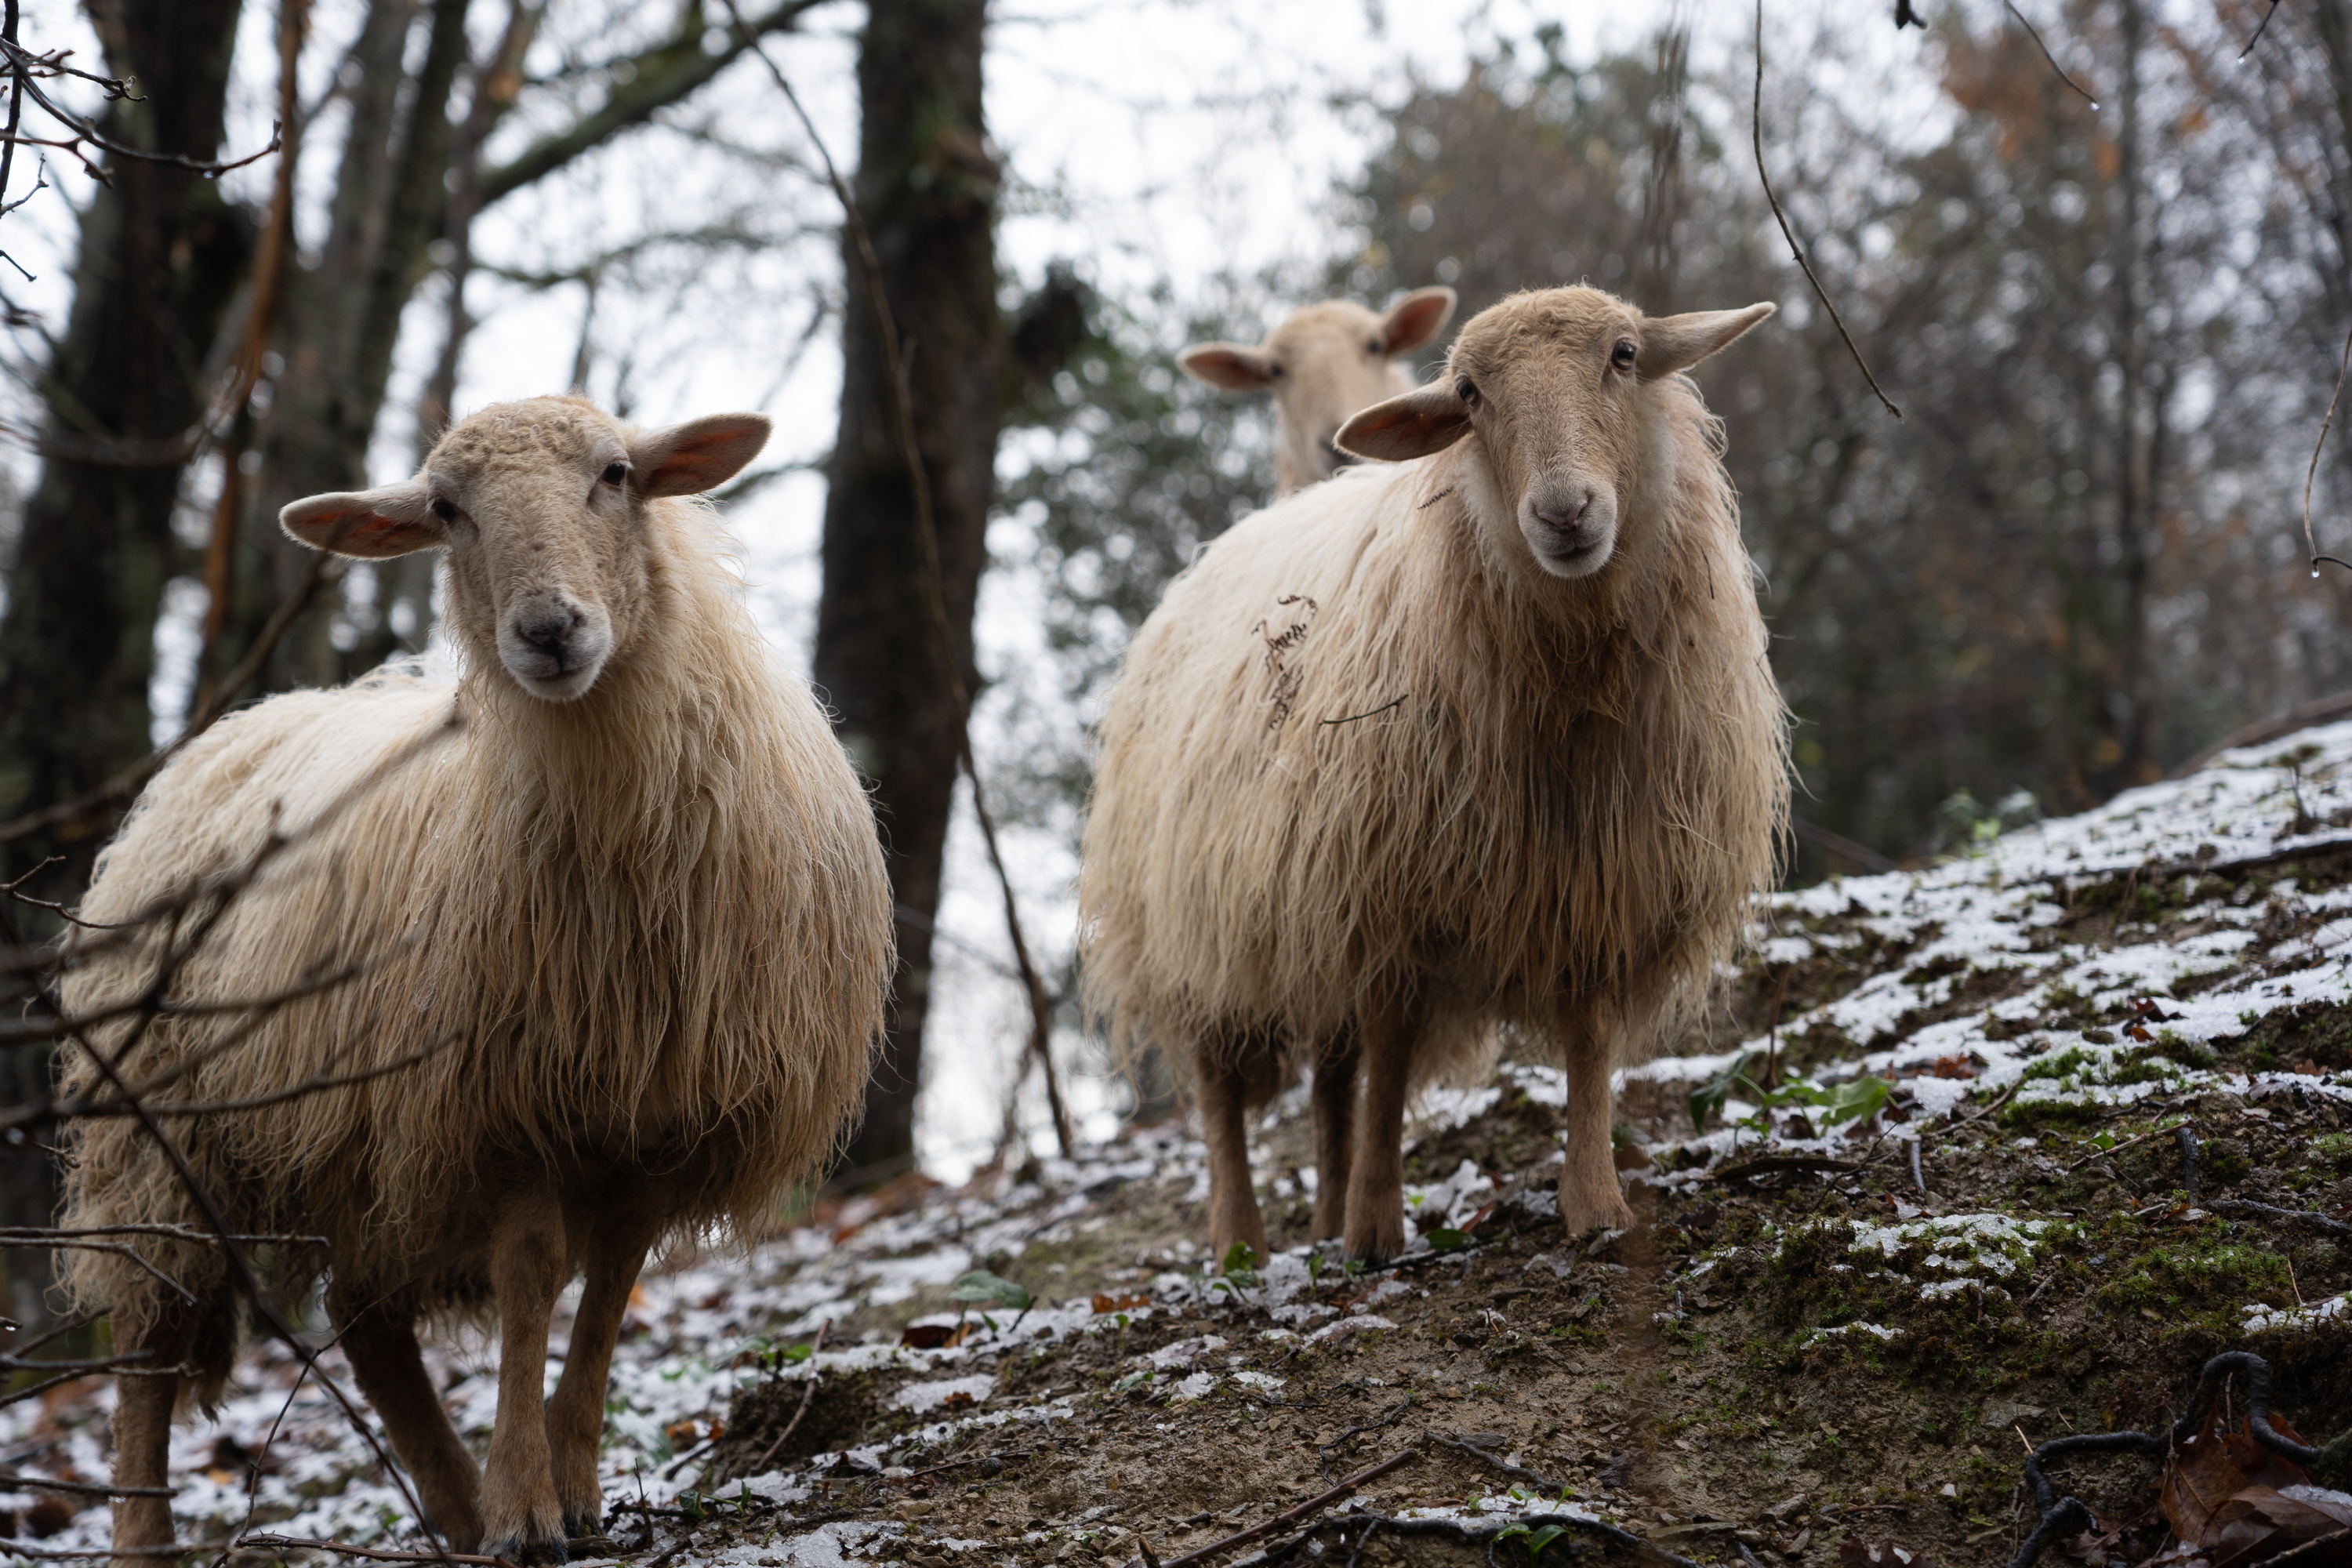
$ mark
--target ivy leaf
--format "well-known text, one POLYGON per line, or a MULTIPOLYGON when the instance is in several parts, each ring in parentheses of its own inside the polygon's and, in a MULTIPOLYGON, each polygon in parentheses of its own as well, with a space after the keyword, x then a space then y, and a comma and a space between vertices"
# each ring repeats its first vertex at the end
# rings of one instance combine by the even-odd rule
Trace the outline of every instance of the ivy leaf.
POLYGON ((972 1270, 956 1279, 949 1291, 950 1299, 961 1302, 988 1304, 1013 1310, 1025 1310, 1034 1301, 1033 1294, 1021 1285, 987 1270, 972 1270))
POLYGON ((1439 1226, 1424 1233, 1424 1238, 1433 1250, 1441 1253, 1457 1250, 1468 1245, 1470 1238, 1465 1231, 1439 1226))
POLYGON ((1831 1124, 1868 1118, 1885 1108, 1892 1100, 1892 1086, 1887 1080, 1872 1075, 1864 1075, 1833 1087, 1823 1094, 1818 1103, 1825 1121, 1831 1124))
POLYGON ((1710 1121, 1717 1116, 1735 1088, 1749 1081, 1748 1069, 1756 1059, 1757 1052, 1743 1053, 1718 1079, 1694 1089, 1688 1099, 1688 1107, 1695 1130, 1703 1133, 1710 1121))

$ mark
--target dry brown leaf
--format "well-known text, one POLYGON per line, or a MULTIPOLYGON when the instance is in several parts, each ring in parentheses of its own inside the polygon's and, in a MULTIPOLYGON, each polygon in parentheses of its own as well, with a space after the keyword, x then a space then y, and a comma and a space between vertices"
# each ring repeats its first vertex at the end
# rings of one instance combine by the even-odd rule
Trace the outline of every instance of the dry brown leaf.
POLYGON ((1151 1303, 1152 1298, 1147 1294, 1116 1294, 1097 1293, 1091 1299, 1092 1310, 1099 1315, 1147 1306, 1151 1303))
POLYGON ((900 1344, 908 1348, 929 1350, 950 1348, 959 1345, 969 1332, 971 1324, 966 1322, 953 1325, 935 1324, 910 1325, 902 1331, 900 1344))
MULTIPOLYGON (((2225 1431, 2217 1420, 2198 1436, 2179 1446, 2167 1461, 2158 1505, 2177 1537, 2216 1568, 2249 1568, 2295 1546, 2352 1529, 2352 1496, 2312 1486, 2304 1468, 2260 1446, 2245 1425, 2225 1431)), ((2352 1564, 2352 1535, 2341 1545, 2298 1560, 2299 1568, 2352 1564)), ((2291 1441, 2303 1441, 2287 1422, 2273 1416, 2273 1428, 2291 1441)))

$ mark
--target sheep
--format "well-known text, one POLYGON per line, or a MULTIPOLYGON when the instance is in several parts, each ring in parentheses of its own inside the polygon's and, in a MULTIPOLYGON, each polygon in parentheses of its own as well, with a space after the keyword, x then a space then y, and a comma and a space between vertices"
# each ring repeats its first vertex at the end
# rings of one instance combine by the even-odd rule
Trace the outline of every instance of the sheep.
POLYGON ((1786 808, 1785 724, 1715 421, 1684 372, 1772 313, 1772 305, 1652 319, 1601 290, 1571 287, 1518 294, 1478 314, 1461 331, 1441 381, 1358 413, 1339 433, 1344 449, 1398 466, 1355 469, 1255 514, 1205 548, 1136 636, 1105 713, 1079 885, 1089 1005, 1125 1050, 1156 1042, 1191 1078, 1210 1154, 1212 1244, 1266 1249, 1245 1150, 1245 1115, 1308 1065, 1318 1183, 1313 1226, 1360 1258, 1393 1257, 1403 1245, 1402 1119, 1415 1086, 1468 1065, 1506 1029, 1559 1054, 1569 1089, 1559 1212, 1571 1233, 1630 1220, 1611 1154, 1612 1067, 1645 1052, 1742 934, 1752 897, 1770 882, 1786 808))
POLYGON ((1178 356, 1182 369, 1201 381, 1232 391, 1274 390, 1276 412, 1276 452, 1278 498, 1328 478, 1350 460, 1333 445, 1332 437, 1350 416, 1371 404, 1412 389, 1412 376, 1397 359, 1433 341, 1451 317, 1457 300, 1453 289, 1434 287, 1412 291, 1380 316, 1349 300, 1330 300, 1300 308, 1283 321, 1260 345, 1215 342, 1187 346, 1178 356))
MULTIPOLYGON (((765 417, 733 414, 639 433, 576 398, 542 397, 490 407, 450 429, 410 481, 293 502, 280 524, 302 543, 364 560, 445 549, 448 632, 462 658, 456 686, 390 667, 349 688, 277 695, 215 725, 153 779, 101 858, 83 918, 123 921, 288 843, 229 906, 150 1027, 97 1030, 67 1067, 69 1092, 105 1094, 101 1051, 132 1081, 186 1068, 153 1103, 250 1100, 327 1076, 343 1083, 259 1108, 164 1121, 237 1230, 324 1237, 274 1258, 272 1293, 291 1302, 321 1276, 342 1348, 445 1543, 529 1563, 563 1561, 565 1538, 600 1526, 597 1458, 610 1360, 625 1307, 649 1247, 721 1226, 769 1221, 781 1189, 818 1167, 858 1110, 893 958, 890 900, 869 802, 811 692, 778 669, 751 622, 702 493, 740 470, 767 439, 765 417), (490 1309, 499 1326, 499 1405, 485 1471, 478 1473, 419 1361, 416 1320, 490 1309), (206 1048, 241 1019, 180 1006, 267 996, 355 968, 358 976, 265 1013, 234 1048, 206 1048), (551 1310, 569 1279, 586 1277, 560 1385, 541 1407, 551 1310)), ((84 1253, 68 1281, 80 1304, 111 1308, 116 1345, 190 1374, 123 1377, 114 1425, 119 1486, 161 1486, 176 1399, 213 1407, 234 1357, 238 1313, 217 1251, 165 1242, 148 1256, 196 1296, 186 1307, 123 1259, 84 1253)), ((158 1146, 127 1117, 73 1124, 65 1224, 204 1220, 158 1146)), ((139 991, 156 955, 89 944, 65 1000, 83 1015, 139 991)), ((173 1541, 168 1502, 136 1497, 117 1503, 113 1539, 124 1560, 173 1541)))

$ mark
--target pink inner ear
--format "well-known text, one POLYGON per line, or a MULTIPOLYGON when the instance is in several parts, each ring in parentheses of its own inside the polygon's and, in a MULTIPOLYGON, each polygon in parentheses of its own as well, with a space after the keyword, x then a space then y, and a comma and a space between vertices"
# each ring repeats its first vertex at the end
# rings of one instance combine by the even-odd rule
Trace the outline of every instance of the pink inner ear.
POLYGON ((688 437, 671 449, 665 457, 656 473, 667 484, 687 483, 699 488, 718 482, 726 455, 718 449, 740 443, 739 436, 711 433, 688 437))

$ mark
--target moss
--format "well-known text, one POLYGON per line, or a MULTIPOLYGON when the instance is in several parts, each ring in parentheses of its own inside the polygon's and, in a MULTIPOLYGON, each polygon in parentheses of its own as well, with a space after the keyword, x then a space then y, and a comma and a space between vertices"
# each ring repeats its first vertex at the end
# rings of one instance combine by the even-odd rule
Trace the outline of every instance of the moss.
POLYGON ((2094 1058, 2078 1047, 2071 1047, 2056 1055, 2042 1058, 2025 1069, 2021 1076, 2022 1080, 2046 1079, 2058 1080, 2079 1073, 2094 1065, 2094 1058))
POLYGON ((2221 1044, 2231 1062, 2258 1070, 2278 1070, 2310 1064, 2330 1072, 2352 1068, 2352 1004, 2316 1002, 2274 1011, 2255 1019, 2246 1034, 2221 1044))
POLYGON ((2315 1160, 2340 1172, 2352 1170, 2352 1134, 2339 1132, 2324 1135, 2311 1141, 2308 1146, 2309 1152, 2315 1160))
POLYGON ((2286 1260, 2282 1255, 2235 1242, 2202 1245, 2190 1241, 2155 1247, 2135 1260, 2131 1269, 2095 1292, 2098 1301, 2118 1311, 2154 1310, 2164 1316, 2220 1313, 2233 1321, 2242 1305, 2265 1296, 2292 1290, 2286 1260))

